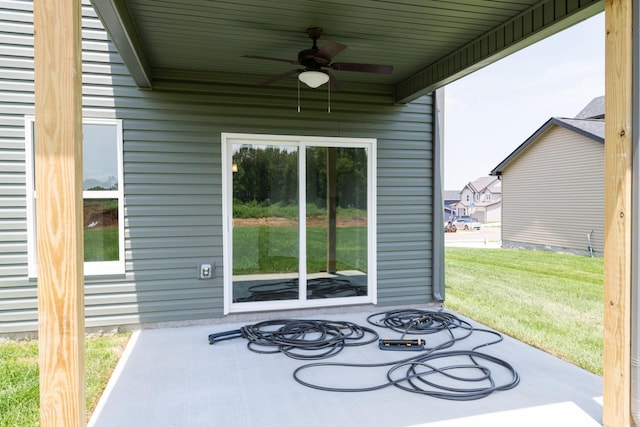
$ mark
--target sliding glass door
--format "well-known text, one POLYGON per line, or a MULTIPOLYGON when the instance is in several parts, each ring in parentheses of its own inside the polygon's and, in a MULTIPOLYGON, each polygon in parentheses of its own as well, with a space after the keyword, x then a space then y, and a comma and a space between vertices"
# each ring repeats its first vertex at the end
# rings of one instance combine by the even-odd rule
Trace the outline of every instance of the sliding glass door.
POLYGON ((375 272, 375 229, 370 226, 375 223, 375 190, 372 185, 375 141, 224 134, 223 143, 225 236, 225 308, 227 312, 369 302, 374 302, 375 272))
POLYGON ((299 299, 299 267, 298 150, 296 146, 240 144, 232 144, 232 222, 233 302, 242 302, 299 299))
POLYGON ((306 148, 306 252, 307 296, 311 299, 362 296, 367 295, 367 149, 360 147, 356 148, 327 146, 306 148))

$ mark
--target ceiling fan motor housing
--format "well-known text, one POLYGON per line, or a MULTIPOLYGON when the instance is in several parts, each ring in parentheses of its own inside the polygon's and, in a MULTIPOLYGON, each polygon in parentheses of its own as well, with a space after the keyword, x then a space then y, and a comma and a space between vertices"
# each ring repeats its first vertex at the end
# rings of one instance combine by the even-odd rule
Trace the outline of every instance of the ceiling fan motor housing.
POLYGON ((315 56, 319 49, 315 47, 313 48, 304 50, 299 52, 298 57, 298 63, 302 65, 306 68, 310 70, 319 70, 321 66, 326 66, 330 61, 320 57, 315 56))
POLYGON ((313 41, 313 46, 309 49, 302 50, 298 54, 298 63, 306 67, 305 69, 319 71, 320 67, 328 65, 330 63, 330 59, 316 56, 319 50, 317 43, 318 38, 322 35, 323 31, 321 27, 312 27, 307 29, 307 34, 313 41))

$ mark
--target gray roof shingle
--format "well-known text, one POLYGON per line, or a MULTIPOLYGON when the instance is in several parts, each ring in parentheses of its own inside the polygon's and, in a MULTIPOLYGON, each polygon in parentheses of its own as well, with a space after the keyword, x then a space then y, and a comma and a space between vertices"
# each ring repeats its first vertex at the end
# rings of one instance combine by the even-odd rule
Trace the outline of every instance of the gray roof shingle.
POLYGON ((478 192, 483 190, 488 186, 494 182, 498 179, 494 176, 487 176, 485 177, 481 177, 469 183, 478 192))
POLYGON ((604 119, 605 113, 605 96, 601 96, 595 98, 585 107, 576 115, 575 119, 604 119))
POLYGON ((604 141, 605 124, 604 120, 591 120, 575 119, 555 118, 560 122, 562 122, 572 127, 587 133, 598 137, 604 141))
POLYGON ((569 129, 588 138, 599 142, 604 143, 604 120, 588 120, 556 118, 555 117, 550 119, 532 135, 511 153, 490 172, 490 175, 495 176, 500 175, 503 168, 513 160, 531 144, 535 142, 548 128, 555 125, 569 129))

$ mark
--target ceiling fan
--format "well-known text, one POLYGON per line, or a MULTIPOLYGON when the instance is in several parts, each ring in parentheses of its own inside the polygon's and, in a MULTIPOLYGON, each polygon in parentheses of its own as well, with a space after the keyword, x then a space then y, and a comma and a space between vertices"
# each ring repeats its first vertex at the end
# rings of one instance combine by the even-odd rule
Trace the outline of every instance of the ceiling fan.
POLYGON ((322 28, 318 27, 307 28, 307 34, 313 41, 312 47, 299 52, 297 60, 292 60, 255 55, 242 55, 246 58, 258 59, 285 62, 294 65, 302 65, 304 69, 294 69, 275 76, 261 83, 270 84, 279 80, 298 74, 298 79, 310 87, 316 88, 328 82, 332 91, 339 91, 340 85, 337 79, 327 68, 334 70, 362 72, 391 75, 393 71, 393 65, 366 64, 360 63, 332 62, 333 58, 346 49, 346 45, 331 41, 327 41, 320 49, 317 45, 317 41, 322 34, 322 28))

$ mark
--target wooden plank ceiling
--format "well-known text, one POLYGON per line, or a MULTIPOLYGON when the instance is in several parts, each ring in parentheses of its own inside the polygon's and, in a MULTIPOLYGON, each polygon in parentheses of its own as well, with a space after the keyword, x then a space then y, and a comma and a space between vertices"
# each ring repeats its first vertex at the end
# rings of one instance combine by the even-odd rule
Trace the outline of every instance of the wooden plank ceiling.
MULTIPOLYGON (((333 61, 394 65, 392 76, 348 71, 331 71, 344 84, 354 83, 394 85, 398 102, 405 102, 604 10, 602 0, 354 0, 244 0, 240 1, 184 0, 92 0, 97 10, 140 87, 152 87, 155 82, 163 79, 182 80, 205 79, 209 80, 244 79, 247 84, 259 84, 266 79, 299 67, 283 62, 243 58, 242 55, 256 55, 295 60, 299 51, 310 48, 312 44, 306 33, 308 27, 322 27, 324 31, 317 46, 329 40, 349 46, 333 61)), ((291 77, 275 84, 295 86, 295 79, 291 77)))

